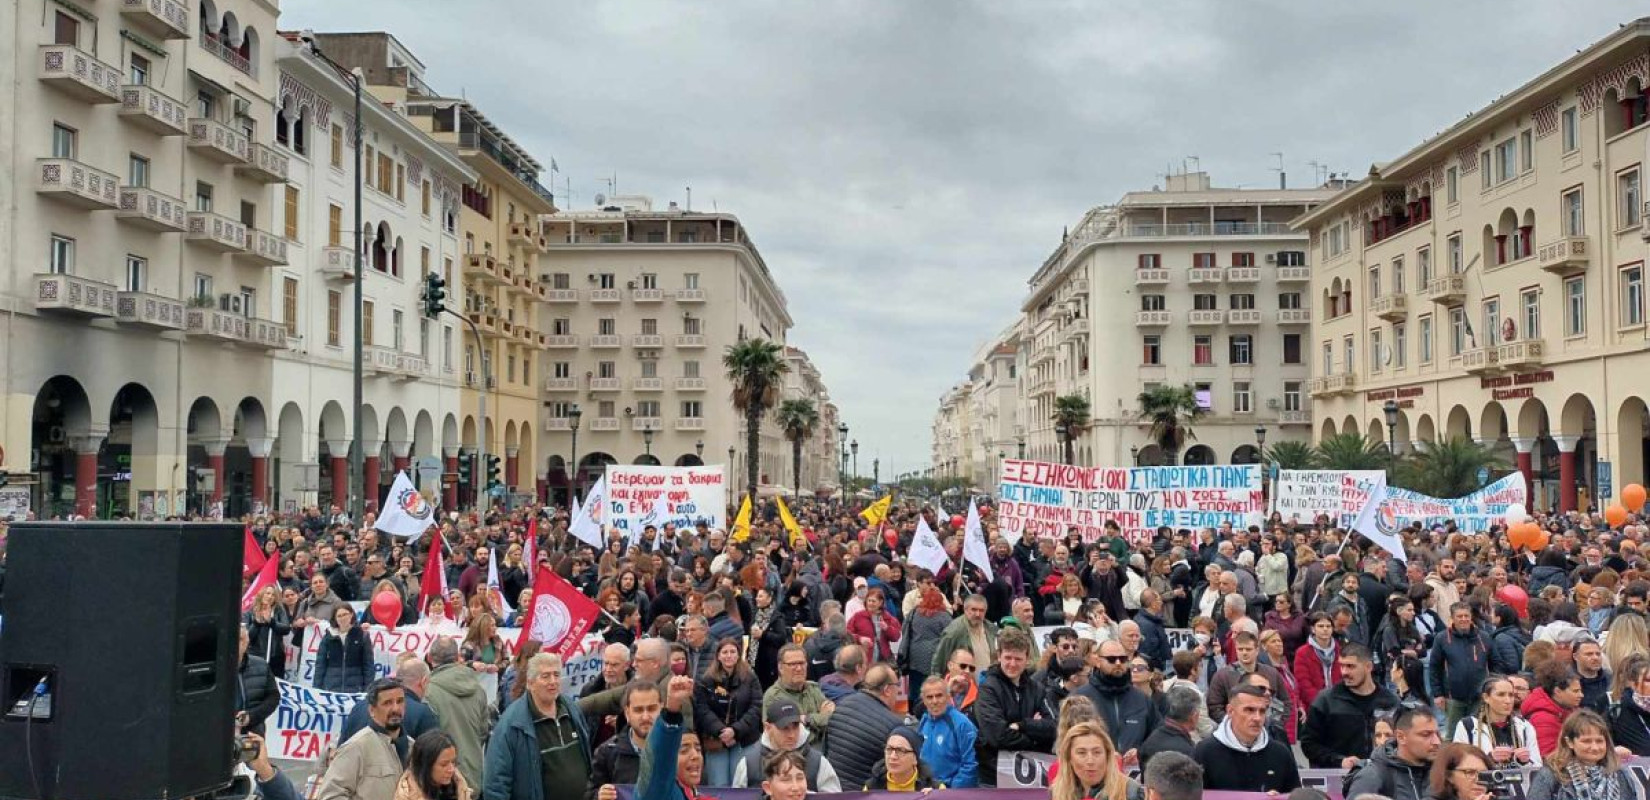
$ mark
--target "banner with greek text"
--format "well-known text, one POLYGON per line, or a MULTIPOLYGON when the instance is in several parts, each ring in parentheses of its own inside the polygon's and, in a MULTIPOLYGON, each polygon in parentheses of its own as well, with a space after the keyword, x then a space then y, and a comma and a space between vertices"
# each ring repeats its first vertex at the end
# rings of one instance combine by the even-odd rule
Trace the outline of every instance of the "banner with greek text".
POLYGON ((265 739, 271 759, 307 761, 321 760, 330 748, 342 743, 336 738, 343 729, 350 710, 363 698, 363 694, 322 691, 283 680, 277 680, 281 703, 266 724, 265 739))
POLYGON ((608 524, 628 534, 649 524, 661 527, 667 523, 674 523, 678 528, 691 527, 703 520, 711 529, 726 530, 727 487, 723 466, 679 467, 616 465, 608 467, 606 475, 606 499, 608 524))
POLYGON ((1284 521, 1310 525, 1319 515, 1327 515, 1336 527, 1350 529, 1363 508, 1375 482, 1385 478, 1381 470, 1280 470, 1272 489, 1272 510, 1280 515, 1284 521))
MULTIPOLYGON (((397 656, 410 651, 422 657, 437 638, 463 639, 464 631, 455 625, 428 626, 422 625, 390 629, 374 624, 361 625, 367 635, 374 651, 375 678, 388 677, 393 671, 397 656)), ((564 686, 576 693, 583 684, 600 673, 600 648, 604 643, 599 637, 591 636, 586 638, 577 656, 564 665, 564 686), (593 658, 594 670, 590 665, 593 658)), ((312 687, 320 637, 305 633, 303 648, 287 647, 287 676, 299 686, 312 687)), ((498 635, 503 645, 506 660, 513 659, 520 630, 516 628, 498 628, 498 635)))
POLYGON ((1468 532, 1481 532, 1502 523, 1509 505, 1527 503, 1526 487, 1521 473, 1515 471, 1475 492, 1459 498, 1449 499, 1435 498, 1412 491, 1389 486, 1380 513, 1401 528, 1417 521, 1428 528, 1453 522, 1460 530, 1468 532))
POLYGON ((1131 542, 1148 542, 1157 527, 1197 529, 1229 523, 1238 528, 1261 524, 1265 510, 1262 488, 1262 468, 1258 465, 1221 465, 1120 468, 1067 466, 1054 463, 1008 459, 1002 465, 997 514, 1002 535, 1015 542, 1025 529, 1046 537, 1063 536, 1074 528, 1089 542, 1105 535, 1105 523, 1114 522, 1131 542))

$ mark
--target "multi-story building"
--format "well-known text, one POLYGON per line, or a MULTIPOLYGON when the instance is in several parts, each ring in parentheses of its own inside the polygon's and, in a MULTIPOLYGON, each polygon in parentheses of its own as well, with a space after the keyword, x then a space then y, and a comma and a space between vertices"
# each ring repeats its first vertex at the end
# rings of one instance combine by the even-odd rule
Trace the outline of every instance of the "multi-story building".
MULTIPOLYGON (((458 268, 462 276, 461 308, 475 329, 463 332, 460 408, 457 443, 444 446, 444 455, 454 470, 460 456, 482 446, 488 456, 503 456, 500 479, 509 492, 542 492, 551 464, 538 462, 540 422, 540 353, 551 343, 540 316, 548 290, 537 282, 538 260, 547 245, 538 219, 556 211, 550 191, 538 182, 541 165, 467 99, 440 96, 422 78, 422 64, 386 33, 333 33, 316 37, 328 55, 346 67, 362 69, 375 95, 407 116, 417 127, 458 156, 478 177, 460 188, 458 268), (482 401, 486 403, 485 426, 477 425, 482 401)), ((380 148, 373 152, 379 181, 391 169, 398 184, 404 168, 393 151, 380 148)), ((474 486, 460 486, 457 501, 470 503, 474 486)), ((487 479, 484 463, 471 473, 476 485, 487 479)))
POLYGON ((0 6, 0 30, 11 54, 0 67, 0 103, 11 121, 0 138, 0 238, 8 247, 2 293, 7 314, 3 445, 0 462, 13 484, 34 486, 30 504, 40 514, 152 515, 227 506, 232 514, 268 502, 268 439, 273 431, 275 363, 290 357, 279 277, 291 263, 280 212, 291 159, 276 143, 276 3, 233 0, 127 2, 97 5, 22 0, 0 6))
POLYGON ((988 490, 996 484, 1002 460, 1019 456, 1024 445, 1020 403, 1019 370, 1019 325, 1017 321, 976 350, 968 374, 968 380, 951 387, 943 397, 934 423, 935 443, 932 459, 933 474, 943 478, 962 477, 972 486, 988 490))
MULTIPOLYGON (((794 480, 803 493, 827 493, 835 491, 838 482, 836 453, 826 448, 836 439, 826 434, 825 409, 832 404, 822 376, 805 351, 793 346, 786 346, 785 358, 789 366, 783 393, 784 399, 797 399, 810 401, 820 416, 820 426, 803 444, 800 478, 790 475, 792 468, 791 457, 787 455, 785 468, 776 482, 782 485, 794 480)), ((791 444, 787 442, 787 454, 791 453, 791 444)))
POLYGON ((1127 194, 1115 204, 1092 209, 1035 273, 1021 311, 1023 414, 1028 458, 1060 462, 1064 457, 1053 419, 1056 397, 1081 394, 1090 400, 1092 427, 1073 441, 1075 462, 1095 466, 1162 463, 1165 455, 1151 440, 1137 400, 1142 391, 1161 385, 1192 385, 1204 414, 1194 425, 1196 437, 1179 456, 1181 464, 1258 463, 1257 429, 1266 429, 1267 441, 1309 438, 1307 339, 1309 328, 1307 238, 1288 223, 1333 194, 1325 189, 1225 189, 1212 187, 1205 172, 1170 175, 1162 188, 1127 194))
MULTIPOLYGON (((309 43, 277 38, 279 81, 274 137, 276 149, 290 161, 289 181, 282 189, 282 227, 275 232, 287 243, 288 264, 277 268, 278 294, 292 357, 277 359, 271 393, 278 414, 275 489, 281 507, 342 501, 348 494, 347 463, 354 422, 351 409, 354 352, 355 186, 354 100, 352 82, 315 52, 309 43)), ((398 470, 458 447, 459 419, 476 407, 461 401, 457 348, 465 327, 454 317, 427 319, 420 301, 427 273, 443 274, 453 297, 462 296, 458 228, 460 188, 475 181, 478 173, 391 107, 369 96, 362 106, 362 293, 363 389, 362 428, 364 485, 368 508, 376 506, 398 470)), ((391 36, 383 39, 403 63, 418 64, 391 36)), ((450 508, 458 499, 449 485, 445 502, 450 508)), ((264 438, 257 445, 267 450, 274 441, 264 438)))
POLYGON ((1645 237, 1650 236, 1642 187, 1650 128, 1650 18, 1627 25, 1390 161, 1299 220, 1316 259, 1312 289, 1313 424, 1320 436, 1355 431, 1403 450, 1447 437, 1467 437, 1494 448, 1526 475, 1534 508, 1575 509, 1584 487, 1601 500, 1625 483, 1645 481, 1650 425, 1640 372, 1646 368, 1645 237))
MULTIPOLYGON (((696 465, 727 456, 734 487, 744 487, 745 421, 729 400, 732 391, 720 358, 729 346, 749 336, 783 343, 792 322, 784 296, 743 225, 733 214, 690 211, 675 205, 656 211, 647 197, 612 197, 598 210, 557 212, 543 219, 547 246, 539 271, 545 287, 548 352, 540 383, 546 399, 544 452, 548 454, 551 488, 560 492, 567 483, 565 464, 576 457, 575 482, 586 488, 607 465, 621 463, 696 465)), ((760 431, 760 485, 788 485, 791 448, 769 413, 760 431)))
POLYGON ((969 477, 970 453, 972 449, 971 396, 973 385, 967 380, 954 385, 942 396, 934 427, 934 448, 931 477, 944 480, 969 477))

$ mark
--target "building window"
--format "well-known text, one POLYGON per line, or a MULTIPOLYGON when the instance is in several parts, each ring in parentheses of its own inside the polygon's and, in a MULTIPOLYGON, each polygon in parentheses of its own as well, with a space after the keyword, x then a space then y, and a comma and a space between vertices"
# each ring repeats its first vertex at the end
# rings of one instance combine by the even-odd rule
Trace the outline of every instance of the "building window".
POLYGON ((1423 364, 1430 364, 1433 360, 1433 318, 1429 315, 1418 318, 1418 361, 1423 364))
POLYGON ((362 346, 374 346, 374 341, 373 331, 375 316, 375 302, 370 300, 362 300, 361 307, 362 346))
POLYGON ((1142 363, 1146 365, 1158 365, 1162 363, 1161 358, 1161 337, 1157 335, 1147 335, 1143 337, 1143 358, 1142 363))
POLYGON ((1481 185, 1481 190, 1487 190, 1492 187, 1494 183, 1494 179, 1492 175, 1492 160, 1491 151, 1486 150, 1480 153, 1480 163, 1481 185))
POLYGON ((640 365, 641 373, 640 377, 645 378, 656 378, 658 361, 656 359, 649 358, 641 360, 640 365))
POLYGON ((299 224, 300 190, 296 187, 289 185, 285 189, 284 204, 285 218, 284 235, 287 240, 293 242, 299 242, 299 224))
POLYGON ((552 335, 563 336, 571 334, 571 322, 570 318, 557 318, 552 321, 552 335))
POLYGON ((1289 365, 1298 365, 1303 363, 1303 340, 1301 334, 1287 333, 1282 335, 1282 343, 1283 363, 1289 365))
POLYGON ((132 153, 129 157, 128 172, 128 186, 142 188, 149 186, 151 164, 149 159, 132 153))
POLYGON ((552 377, 563 379, 571 377, 571 362, 559 361, 552 364, 552 377))
POLYGON ((657 275, 652 273, 644 273, 640 275, 640 288, 650 290, 658 288, 658 284, 657 275))
POLYGON ((1392 285, 1392 294, 1397 295, 1402 295, 1406 293, 1405 268, 1404 262, 1402 257, 1395 257, 1392 264, 1390 280, 1392 285))
POLYGON ((444 372, 453 372, 454 329, 450 326, 443 326, 442 335, 442 360, 444 372))
POLYGON ((1618 227, 1623 228, 1635 226, 1639 224, 1641 210, 1640 205, 1640 188, 1639 171, 1635 169, 1619 175, 1617 179, 1618 227))
POLYGON ((1301 383, 1298 381, 1288 381, 1283 384, 1283 411, 1297 412, 1301 410, 1301 383))
POLYGON ((1392 327, 1393 333, 1392 358, 1395 368, 1401 369, 1407 366, 1407 326, 1403 323, 1395 323, 1392 327))
POLYGON ((1143 294, 1141 297, 1141 311, 1161 311, 1166 309, 1166 300, 1164 295, 1156 294, 1143 294))
POLYGON ((551 275, 551 288, 559 290, 566 290, 571 288, 571 277, 569 273, 555 273, 551 275))
POLYGON ((683 335, 700 335, 702 332, 701 319, 694 317, 684 317, 683 322, 683 335))
POLYGON ((1418 288, 1424 290, 1432 278, 1430 254, 1430 248, 1422 248, 1417 250, 1417 284, 1418 288))
POLYGON ((1218 296, 1214 294, 1194 294, 1194 310, 1218 310, 1218 296))
POLYGON ((1242 381, 1233 383, 1233 413, 1252 413, 1251 396, 1251 383, 1242 381))
POLYGON ((637 416, 645 418, 656 418, 660 416, 660 405, 658 400, 642 400, 637 402, 637 416))
POLYGON ((78 46, 78 36, 80 24, 79 20, 61 10, 57 10, 54 17, 53 44, 78 46))
POLYGON ((426 318, 421 318, 419 328, 419 345, 418 352, 420 356, 426 359, 429 359, 430 344, 431 324, 430 320, 426 318))
POLYGON ((699 281, 700 275, 697 273, 685 273, 683 276, 683 288, 690 290, 695 290, 699 288, 699 281))
POLYGON ((1450 311, 1451 340, 1450 353, 1451 357, 1458 357, 1465 351, 1467 339, 1467 323, 1463 309, 1455 308, 1450 311))
POLYGON ((50 238, 48 271, 53 274, 69 274, 73 272, 75 248, 75 239, 53 234, 50 238))
POLYGON ((1459 168, 1456 166, 1449 166, 1446 171, 1446 199, 1448 204, 1454 204, 1458 202, 1459 196, 1459 168))
POLYGON ((697 400, 681 401, 681 416, 684 418, 697 419, 703 416, 703 410, 702 402, 697 400))
POLYGON ((1245 294, 1234 294, 1229 297, 1229 308, 1235 310, 1252 310, 1256 307, 1254 294, 1243 293, 1245 294))
POLYGON ((213 191, 212 185, 207 183, 198 181, 196 186, 195 199, 195 210, 201 212, 212 212, 214 204, 213 191))
POLYGON ((1285 266, 1294 267, 1306 266, 1306 254, 1302 251, 1281 251, 1276 254, 1277 265, 1281 267, 1285 266))
POLYGON ((1462 237, 1457 233, 1449 237, 1447 244, 1450 270, 1452 275, 1461 273, 1464 267, 1463 261, 1462 237))
POLYGON ((613 273, 600 273, 598 276, 598 288, 605 289, 611 289, 615 288, 615 277, 613 273))
POLYGON ((1343 372, 1350 374, 1355 372, 1355 339, 1352 335, 1348 335, 1343 338, 1342 346, 1343 356, 1343 372))
POLYGON ((1152 253, 1140 254, 1137 257, 1137 265, 1139 269, 1156 269, 1161 267, 1161 254, 1152 253))
POLYGON ((506 378, 506 382, 515 383, 516 357, 514 354, 507 355, 506 378))
POLYGON ((1205 366, 1213 364, 1212 345, 1212 335, 1196 335, 1194 339, 1194 365, 1205 366))
POLYGON ((405 202, 405 165, 398 162, 395 166, 395 177, 394 194, 398 202, 405 202))
POLYGON ((688 378, 698 378, 701 376, 700 371, 700 362, 696 360, 683 361, 682 368, 682 376, 688 378))
POLYGON ((341 324, 342 296, 338 290, 329 290, 327 297, 327 346, 340 347, 341 339, 341 324))
POLYGON ((1198 407, 1202 408, 1206 413, 1214 410, 1213 401, 1212 384, 1205 382, 1194 383, 1194 395, 1198 407))
POLYGON ((213 280, 212 276, 202 273, 196 273, 194 279, 194 298, 209 299, 213 297, 213 280))
POLYGON ((640 333, 643 335, 657 335, 658 331, 657 318, 643 318, 640 322, 640 333))
POLYGON ((430 181, 426 180, 421 183, 420 191, 421 213, 426 218, 430 216, 432 208, 432 191, 430 181))
POLYGON ((129 292, 146 292, 147 260, 141 257, 129 254, 126 258, 126 271, 125 290, 129 292))
POLYGON ((298 336, 298 328, 299 282, 297 278, 289 276, 283 276, 282 301, 283 322, 288 336, 298 336))
POLYGON ((1527 173, 1533 170, 1533 131, 1526 129, 1519 134, 1519 165, 1520 173, 1527 173))
POLYGON ((616 335, 616 320, 613 318, 602 318, 598 320, 598 335, 616 335))
POLYGON ((1520 303, 1522 311, 1523 333, 1523 339, 1537 339, 1541 338, 1540 325, 1540 290, 1531 289, 1523 292, 1520 297, 1520 303))
POLYGON ((1644 323, 1644 286, 1642 265, 1635 265, 1621 269, 1619 275, 1621 304, 1620 319, 1620 326, 1636 326, 1644 323))
POLYGON ((1247 365, 1252 364, 1253 353, 1252 336, 1245 334, 1233 335, 1229 337, 1229 362, 1234 365, 1247 365))
POLYGON ((328 239, 328 245, 332 247, 342 247, 343 208, 335 204, 329 204, 328 239))
POLYGON ((1561 126, 1563 153, 1569 153, 1574 152, 1579 149, 1579 133, 1578 110, 1576 106, 1571 106, 1564 109, 1561 113, 1561 126))
POLYGON ((1373 373, 1382 371, 1385 363, 1385 354, 1383 350, 1382 335, 1380 329, 1370 329, 1368 337, 1369 350, 1368 354, 1369 362, 1369 371, 1373 373))
POLYGON ((1501 325, 1501 312, 1498 297, 1484 299, 1481 305, 1484 335, 1487 345, 1493 345, 1497 340, 1501 325))
POLYGON ((150 67, 150 63, 148 59, 134 52, 129 55, 128 82, 134 85, 146 85, 150 67))
POLYGON ((343 164, 344 137, 342 124, 331 124, 330 137, 330 166, 341 170, 343 164))
POLYGON ((1327 341, 1322 343, 1321 351, 1322 371, 1324 375, 1334 374, 1332 344, 1327 341))
POLYGON ((404 311, 397 309, 392 310, 392 343, 393 349, 399 352, 405 350, 404 339, 404 311))
POLYGON ((1216 266, 1216 254, 1211 252, 1193 253, 1193 268, 1212 268, 1216 266))
POLYGON ((75 159, 77 155, 77 131, 73 129, 60 124, 54 124, 52 134, 52 157, 63 159, 75 159))
POLYGON ((1379 266, 1374 266, 1368 269, 1368 292, 1371 299, 1382 297, 1381 286, 1381 271, 1379 266))
POLYGON ((1585 229, 1583 213, 1583 196, 1582 191, 1580 187, 1563 193, 1561 200, 1561 212, 1563 219, 1563 228, 1565 236, 1580 236, 1585 235, 1585 229))
POLYGON ((1565 280, 1566 312, 1566 336, 1581 336, 1585 334, 1586 294, 1584 279, 1580 277, 1565 280))

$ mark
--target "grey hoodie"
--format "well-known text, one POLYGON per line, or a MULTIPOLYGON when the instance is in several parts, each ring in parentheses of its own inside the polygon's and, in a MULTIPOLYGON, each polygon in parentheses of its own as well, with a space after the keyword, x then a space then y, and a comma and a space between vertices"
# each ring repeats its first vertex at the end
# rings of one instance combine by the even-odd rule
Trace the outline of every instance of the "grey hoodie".
POLYGON ((1405 762, 1397 755, 1395 744, 1389 743, 1376 753, 1359 769, 1345 793, 1346 798, 1367 794, 1377 794, 1396 800, 1427 800, 1430 764, 1414 765, 1405 762))
POLYGON ((483 745, 492 723, 489 703, 475 672, 467 666, 454 663, 440 666, 431 673, 424 700, 435 713, 442 729, 452 737, 455 743, 459 771, 471 786, 481 786, 483 774, 483 745))

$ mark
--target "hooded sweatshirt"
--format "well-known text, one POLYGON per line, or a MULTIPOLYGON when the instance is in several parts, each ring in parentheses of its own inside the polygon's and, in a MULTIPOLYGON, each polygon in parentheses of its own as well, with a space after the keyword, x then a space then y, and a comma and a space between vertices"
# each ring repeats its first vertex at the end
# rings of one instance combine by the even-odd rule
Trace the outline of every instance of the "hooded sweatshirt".
POLYGON ((1389 743, 1376 753, 1357 773, 1344 794, 1349 798, 1365 794, 1377 794, 1396 800, 1427 800, 1430 764, 1411 765, 1399 757, 1394 744, 1389 743))
POLYGON ((1285 794, 1299 788, 1301 783, 1293 752, 1287 745, 1274 741, 1264 729, 1254 743, 1248 746, 1242 745, 1233 731, 1231 720, 1227 719, 1218 726, 1212 736, 1198 743, 1194 750, 1194 758, 1204 769, 1206 791, 1275 792, 1285 794))
POLYGON ((484 758, 484 743, 491 728, 490 710, 486 694, 475 672, 466 666, 452 662, 432 670, 426 691, 425 702, 439 719, 441 728, 453 738, 456 749, 459 770, 471 786, 482 786, 484 758))

